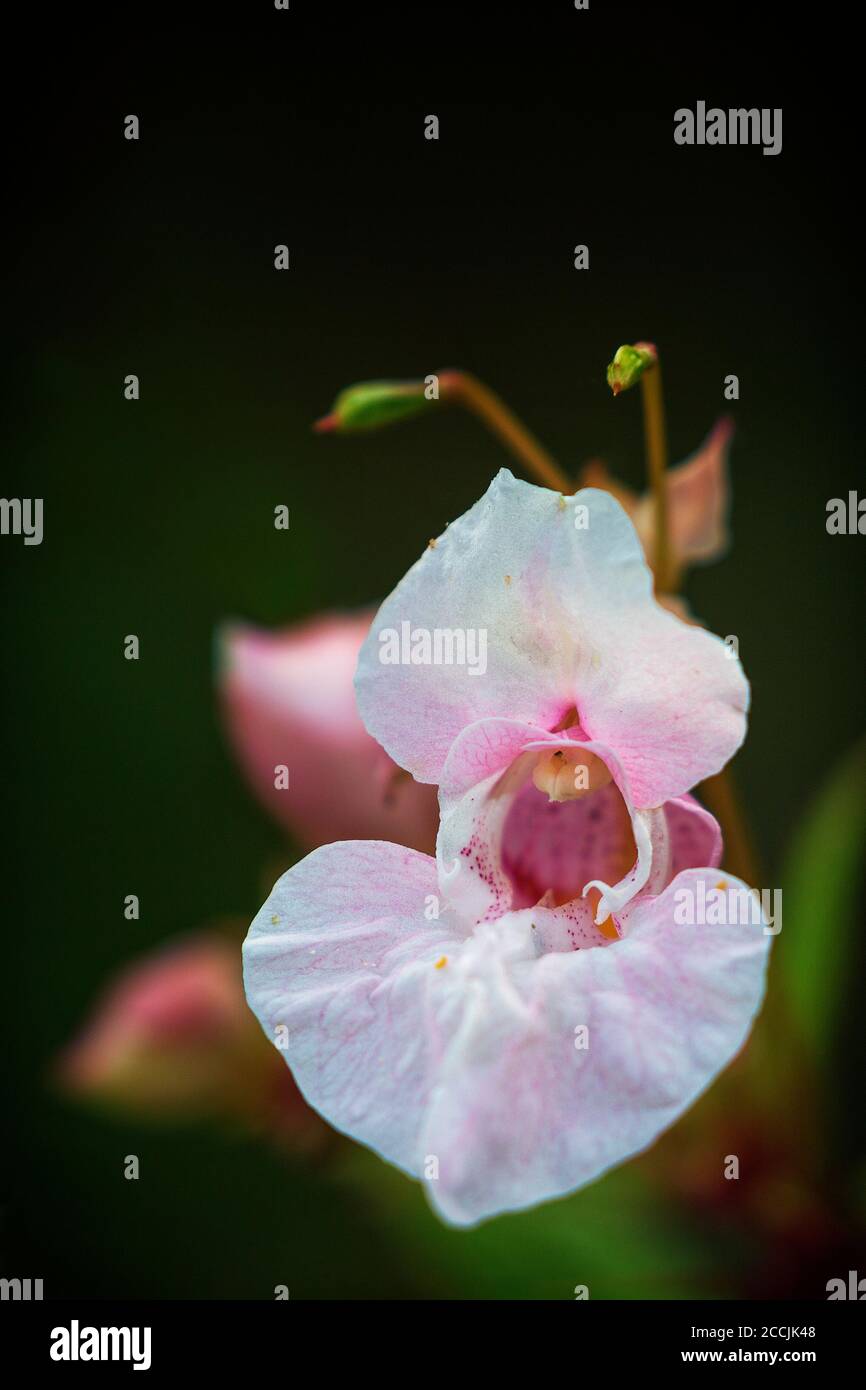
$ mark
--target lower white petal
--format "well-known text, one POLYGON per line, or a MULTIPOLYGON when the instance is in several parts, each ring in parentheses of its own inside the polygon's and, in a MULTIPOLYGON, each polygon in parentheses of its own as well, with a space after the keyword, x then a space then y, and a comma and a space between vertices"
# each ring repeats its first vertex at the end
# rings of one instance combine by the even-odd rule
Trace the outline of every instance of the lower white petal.
MULTIPOLYGON (((437 901, 436 864, 425 856, 382 842, 350 842, 321 848, 282 878, 253 923, 244 951, 247 995, 271 1040, 286 1039, 285 1055, 307 1100, 335 1125, 412 1174, 426 1178, 431 1201, 449 1221, 465 1225, 572 1191, 644 1148, 680 1115, 741 1047, 761 1000, 769 941, 759 920, 725 925, 678 925, 675 906, 685 895, 713 890, 720 878, 718 869, 686 870, 658 897, 637 897, 622 913, 622 939, 578 949, 554 949, 558 943, 594 940, 589 922, 579 931, 564 931, 557 911, 541 905, 478 924, 469 934, 437 901)), ((724 875, 734 892, 744 886, 724 875)))

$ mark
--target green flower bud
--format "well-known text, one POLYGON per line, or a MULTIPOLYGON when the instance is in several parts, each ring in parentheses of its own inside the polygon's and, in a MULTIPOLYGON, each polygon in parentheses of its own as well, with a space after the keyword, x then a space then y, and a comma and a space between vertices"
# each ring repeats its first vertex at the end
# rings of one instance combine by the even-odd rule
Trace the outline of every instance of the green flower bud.
POLYGON ((374 429, 419 412, 427 403, 424 382, 393 382, 384 381, 358 383, 343 390, 336 399, 331 413, 315 424, 316 431, 354 432, 374 429))
POLYGON ((648 368, 654 366, 659 358, 654 344, 641 342, 634 345, 624 345, 619 347, 607 369, 607 381, 615 396, 634 385, 648 368))

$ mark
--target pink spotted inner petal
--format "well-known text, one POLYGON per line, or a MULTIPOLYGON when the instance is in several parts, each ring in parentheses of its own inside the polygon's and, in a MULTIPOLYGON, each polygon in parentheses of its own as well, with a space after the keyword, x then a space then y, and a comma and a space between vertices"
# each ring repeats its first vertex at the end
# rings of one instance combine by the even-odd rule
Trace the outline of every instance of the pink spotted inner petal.
POLYGON ((502 866, 511 883, 514 909, 529 907, 544 899, 552 907, 580 898, 586 884, 595 879, 614 884, 623 879, 637 858, 629 811, 618 789, 612 782, 585 797, 568 802, 553 802, 533 785, 526 786, 514 799, 504 825, 501 850, 502 866))

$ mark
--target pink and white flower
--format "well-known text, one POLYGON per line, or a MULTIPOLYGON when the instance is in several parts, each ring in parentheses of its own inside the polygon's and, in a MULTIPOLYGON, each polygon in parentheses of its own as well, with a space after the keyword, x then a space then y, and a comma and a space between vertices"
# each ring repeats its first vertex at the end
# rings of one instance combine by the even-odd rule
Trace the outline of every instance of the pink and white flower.
POLYGON ((716 821, 687 794, 692 786, 720 769, 744 739, 749 687, 722 641, 680 621, 656 602, 639 540, 622 507, 607 493, 589 488, 570 498, 519 481, 503 469, 482 499, 429 548, 381 607, 361 653, 356 680, 359 709, 369 731, 418 781, 438 784, 441 816, 436 859, 388 843, 355 841, 322 847, 282 877, 253 923, 244 950, 246 993, 268 1036, 288 1039, 285 1056, 304 1095, 330 1122, 424 1182, 435 1207, 453 1223, 467 1224, 569 1192, 644 1148, 685 1109, 741 1047, 762 998, 768 939, 759 925, 676 925, 675 896, 718 884, 721 840, 716 821), (486 667, 381 661, 382 638, 408 624, 411 632, 485 633, 486 667))

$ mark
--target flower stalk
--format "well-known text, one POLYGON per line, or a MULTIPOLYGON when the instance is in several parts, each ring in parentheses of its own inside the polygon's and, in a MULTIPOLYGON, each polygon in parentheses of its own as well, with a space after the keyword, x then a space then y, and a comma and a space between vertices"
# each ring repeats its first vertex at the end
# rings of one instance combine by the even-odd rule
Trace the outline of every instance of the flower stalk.
POLYGON ((574 491, 574 486, 549 453, 525 427, 511 409, 489 388, 471 374, 457 370, 440 373, 440 398, 463 406, 474 414, 522 465, 525 470, 543 485, 568 495, 574 491))
POLYGON ((666 475, 668 459, 667 442, 660 366, 657 360, 655 365, 641 376, 641 385, 648 472, 653 497, 656 528, 654 557, 657 589, 661 593, 672 592, 676 586, 676 577, 673 571, 669 536, 666 475))
POLYGON ((607 368, 607 380, 615 397, 640 381, 641 388, 648 477, 654 502, 655 530, 653 563, 657 593, 671 593, 676 585, 675 567, 672 563, 668 519, 667 494, 667 478, 668 450, 659 356, 654 344, 642 342, 634 345, 622 345, 607 368))
POLYGON ((381 427, 420 412, 434 399, 459 405, 470 411, 505 447, 527 473, 542 485, 567 495, 574 493, 574 485, 548 452, 526 428, 510 408, 488 387, 469 373, 457 370, 448 370, 437 374, 438 396, 427 396, 427 383, 419 381, 392 381, 359 383, 347 388, 338 396, 330 413, 314 425, 315 431, 322 433, 352 433, 381 427))
MULTIPOLYGON (((657 347, 652 343, 641 342, 619 347, 607 369, 607 381, 615 397, 640 381, 641 385, 647 468, 654 513, 653 561, 656 592, 661 595, 675 593, 679 579, 679 569, 670 544, 667 467, 668 453, 660 361, 657 347)), ((759 865, 730 771, 726 768, 700 785, 698 793, 722 826, 725 845, 725 864, 728 870, 752 885, 760 882, 759 865)))
POLYGON ((723 862, 728 871, 752 885, 757 885, 763 882, 756 853, 730 771, 727 767, 714 776, 701 783, 697 790, 702 801, 717 819, 722 829, 725 848, 723 862))

